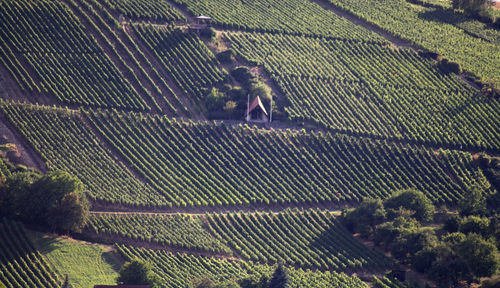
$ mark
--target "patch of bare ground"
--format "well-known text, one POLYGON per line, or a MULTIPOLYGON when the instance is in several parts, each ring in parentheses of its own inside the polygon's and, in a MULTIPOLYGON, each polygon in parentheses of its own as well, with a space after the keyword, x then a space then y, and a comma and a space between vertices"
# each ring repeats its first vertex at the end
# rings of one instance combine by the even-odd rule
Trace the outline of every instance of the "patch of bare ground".
MULTIPOLYGON (((168 76, 169 74, 162 65, 153 54, 153 52, 149 50, 133 31, 131 30, 129 25, 123 25, 123 31, 129 35, 132 40, 144 54, 154 68, 162 78, 168 87, 172 90, 175 95, 167 94, 172 102, 171 103, 177 102, 173 99, 176 94, 179 100, 188 110, 190 114, 189 116, 197 120, 204 120, 206 119, 203 114, 197 112, 197 110, 188 99, 186 94, 175 84, 172 78, 168 76)), ((165 25, 153 25, 151 26, 156 27, 159 29, 166 27, 165 25)), ((183 110, 180 106, 178 110, 183 110)))
POLYGON ((99 27, 98 23, 100 23, 92 13, 78 3, 78 1, 70 0, 59 0, 68 7, 79 20, 85 28, 86 32, 92 36, 98 46, 102 49, 104 53, 129 83, 138 95, 140 95, 150 108, 152 113, 159 113, 161 112, 152 101, 153 97, 151 94, 153 87, 146 77, 133 61, 117 42, 115 37, 106 29, 95 27, 99 27), (148 91, 142 89, 141 85, 147 89, 148 91), (96 26, 92 25, 91 20, 96 26), (128 68, 132 70, 131 72, 128 68))
POLYGON ((12 162, 22 164, 28 167, 31 167, 43 172, 47 172, 47 168, 43 160, 35 151, 25 139, 18 133, 16 129, 6 118, 3 114, 0 114, 0 143, 5 144, 10 143, 15 145, 13 155, 9 157, 12 162))

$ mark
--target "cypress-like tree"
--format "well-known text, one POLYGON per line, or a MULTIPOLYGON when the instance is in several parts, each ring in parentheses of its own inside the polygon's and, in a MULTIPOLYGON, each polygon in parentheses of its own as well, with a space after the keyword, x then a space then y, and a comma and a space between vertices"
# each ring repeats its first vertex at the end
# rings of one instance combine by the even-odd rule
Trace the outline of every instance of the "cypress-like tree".
POLYGON ((289 279, 287 271, 286 271, 281 263, 280 263, 273 274, 273 275, 269 283, 269 288, 288 288, 289 286, 289 279))

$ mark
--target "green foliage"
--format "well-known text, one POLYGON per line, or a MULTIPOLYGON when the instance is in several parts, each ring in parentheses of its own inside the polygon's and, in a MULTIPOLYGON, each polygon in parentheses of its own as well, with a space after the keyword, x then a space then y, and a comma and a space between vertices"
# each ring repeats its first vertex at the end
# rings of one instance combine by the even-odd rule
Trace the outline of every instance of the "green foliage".
POLYGON ((437 244, 438 240, 433 230, 428 228, 419 228, 421 229, 403 231, 394 241, 390 250, 392 255, 393 256, 401 261, 411 263, 415 255, 420 251, 434 247, 437 244))
POLYGON ((178 11, 170 5, 167 1, 163 0, 158 1, 142 0, 108 0, 101 2, 110 8, 115 10, 126 17, 136 21, 142 19, 146 18, 151 20, 174 21, 185 20, 185 17, 178 11))
POLYGON ((449 61, 449 60, 445 58, 440 61, 439 66, 442 69, 446 72, 449 72, 458 74, 462 72, 462 70, 459 64, 454 62, 449 61))
POLYGON ((2 204, 2 214, 8 217, 18 218, 32 223, 39 224, 63 231, 78 231, 86 222, 89 211, 89 204, 83 193, 83 185, 79 179, 63 171, 54 171, 42 176, 31 173, 15 173, 8 177, 6 184, 2 189, 0 195, 3 199, 2 204))
POLYGON ((473 164, 471 154, 451 151, 437 155, 430 149, 419 146, 399 144, 327 133, 313 134, 297 131, 275 130, 270 131, 242 126, 232 126, 219 124, 173 120, 163 116, 105 111, 89 111, 84 113, 89 122, 117 152, 127 164, 131 166, 157 194, 151 201, 158 199, 177 206, 222 205, 250 203, 293 203, 348 200, 359 201, 366 197, 387 197, 391 191, 413 187, 418 190, 426 192, 426 196, 435 203, 454 203, 462 197, 463 186, 472 181, 485 185, 489 184, 478 167, 473 164), (269 171, 264 174, 257 171, 269 171))
POLYGON ((480 22, 454 12, 450 9, 445 9, 438 7, 424 7, 413 4, 405 0, 368 0, 362 1, 340 0, 328 0, 332 4, 357 16, 399 37, 409 40, 414 44, 444 56, 453 61, 459 63, 462 68, 475 74, 489 83, 493 83, 498 89, 500 82, 498 75, 498 67, 500 67, 500 59, 495 56, 500 54, 499 31, 480 22))
POLYGON ((374 232, 375 226, 385 221, 386 216, 386 212, 381 199, 364 199, 360 206, 352 210, 345 212, 343 216, 345 221, 346 225, 354 231, 359 233, 363 236, 366 237, 374 232))
POLYGON ((488 0, 451 0, 453 8, 458 9, 462 9, 467 15, 472 16, 478 16, 483 14, 487 10, 487 6, 488 0))
POLYGON ((436 255, 436 259, 431 265, 427 272, 430 277, 435 280, 439 287, 443 288, 450 287, 454 287, 463 279, 468 279, 467 270, 467 266, 465 262, 450 246, 445 244, 441 244, 434 248, 436 255))
POLYGON ((448 232, 451 233, 459 231, 459 227, 461 222, 461 220, 458 215, 453 215, 446 218, 446 219, 443 226, 443 230, 448 232))
POLYGON ((431 221, 435 212, 435 208, 431 201, 426 197, 424 193, 413 189, 397 191, 394 195, 384 201, 384 206, 388 213, 388 217, 393 218, 399 215, 397 211, 401 208, 408 210, 412 212, 412 216, 418 221, 431 221))
POLYGON ((117 280, 118 283, 122 283, 126 285, 150 285, 150 287, 156 287, 159 285, 159 281, 156 276, 152 271, 150 264, 142 260, 138 259, 135 259, 131 261, 124 264, 120 270, 117 280))
POLYGON ((234 60, 234 54, 232 50, 230 49, 223 51, 216 54, 216 56, 219 61, 219 62, 227 64, 232 63, 234 60))
MULTIPOLYGON (((218 67, 218 62, 213 54, 194 32, 186 32, 180 29, 164 29, 160 30, 150 26, 138 25, 132 25, 131 27, 137 37, 147 48, 154 58, 167 72, 176 85, 184 92, 183 96, 188 98, 193 105, 197 105, 209 92, 211 88, 224 81, 227 74, 218 67)), ((177 105, 182 107, 184 106, 177 97, 177 105)))
POLYGON ((443 241, 443 242, 447 243, 452 246, 460 243, 464 241, 466 237, 466 235, 460 232, 456 232, 445 235, 442 239, 443 241))
POLYGON ((76 17, 63 3, 43 0, 26 0, 20 1, 6 0, 0 6, 0 25, 0 57, 10 70, 20 86, 31 92, 37 92, 52 96, 64 103, 98 107, 114 107, 141 110, 146 110, 150 109, 144 101, 105 53, 96 43, 76 17), (36 75, 36 81, 29 76, 36 75), (25 71, 34 71, 29 74, 25 71))
POLYGON ((458 203, 459 207, 459 211, 460 215, 464 216, 473 215, 478 215, 480 216, 486 214, 486 199, 484 194, 485 193, 475 187, 474 189, 467 191, 463 198, 458 203))
POLYGON ((255 77, 252 73, 248 67, 242 66, 238 66, 231 71, 231 75, 239 82, 243 85, 245 86, 249 86, 251 84, 255 81, 255 77))
POLYGON ((215 282, 209 278, 207 277, 201 277, 203 278, 198 278, 193 280, 192 287, 195 288, 212 288, 215 286, 215 282))
POLYGON ((264 100, 269 101, 272 99, 272 89, 266 84, 262 82, 258 82, 249 86, 250 98, 252 99, 256 98, 258 95, 264 102, 264 100))
POLYGON ((210 92, 206 97, 205 104, 209 112, 214 111, 218 111, 222 109, 224 105, 225 101, 225 97, 223 93, 219 92, 218 88, 213 87, 210 92))
POLYGON ((335 13, 326 9, 322 8, 319 4, 305 0, 289 0, 285 3, 269 0, 258 0, 249 2, 243 1, 209 0, 173 0, 178 4, 183 5, 192 15, 208 15, 213 18, 213 23, 226 28, 264 32, 284 33, 298 35, 315 35, 328 37, 353 39, 365 41, 383 41, 383 39, 375 33, 361 27, 354 25, 347 19, 339 16, 335 13))
POLYGON ((484 217, 473 216, 470 216, 463 218, 460 224, 459 231, 462 233, 466 234, 473 233, 478 234, 483 236, 487 236, 489 233, 490 224, 490 220, 488 218, 484 217))
POLYGON ((494 275, 500 266, 500 260, 496 246, 490 242, 483 239, 480 235, 471 233, 460 243, 456 245, 457 249, 457 253, 461 256, 468 268, 471 274, 477 277, 488 277, 494 275))
POLYGON ((289 277, 287 272, 284 268, 282 264, 279 264, 273 274, 269 282, 269 288, 288 288, 289 286, 289 277))
POLYGON ((22 104, 8 104, 4 102, 0 106, 3 115, 16 127, 26 140, 45 161, 49 170, 63 170, 79 178, 84 184, 89 198, 107 203, 146 205, 165 205, 165 198, 134 177, 130 170, 121 163, 116 161, 112 153, 96 140, 98 136, 81 120, 80 114, 66 110, 22 104), (42 130, 44 137, 38 137, 42 130))

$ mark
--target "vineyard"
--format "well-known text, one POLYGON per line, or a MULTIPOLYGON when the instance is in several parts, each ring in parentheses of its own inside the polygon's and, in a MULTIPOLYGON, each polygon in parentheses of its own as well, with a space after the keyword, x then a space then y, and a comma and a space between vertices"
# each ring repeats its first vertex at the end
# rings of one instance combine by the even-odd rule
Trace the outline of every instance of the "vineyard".
POLYGON ((14 288, 25 287, 45 287, 49 288, 58 287, 62 284, 62 279, 53 269, 40 253, 34 249, 26 235, 23 227, 21 223, 9 221, 4 218, 0 219, 0 287, 14 288))
POLYGON ((385 46, 339 40, 314 39, 294 36, 248 33, 226 33, 234 50, 248 61, 265 67, 288 100, 289 105, 284 107, 292 120, 310 120, 340 132, 377 136, 391 139, 408 140, 439 145, 488 149, 500 149, 500 118, 495 116, 500 108, 500 101, 481 95, 478 91, 462 82, 454 75, 440 71, 433 62, 422 58, 412 50, 404 49, 391 49, 385 46))
POLYGON ((181 13, 176 10, 164 0, 162 1, 138 0, 104 0, 103 3, 110 8, 117 11, 126 17, 131 18, 135 21, 142 19, 153 19, 156 21, 176 21, 185 20, 181 13))
POLYGON ((157 29, 145 26, 131 26, 133 30, 154 56, 156 61, 162 64, 163 68, 167 71, 176 84, 190 100, 195 105, 199 105, 200 100, 203 100, 210 88, 223 81, 226 76, 225 72, 219 69, 218 62, 212 53, 198 37, 192 32, 185 32, 181 30, 157 29))
POLYGON ((215 23, 226 29, 234 29, 263 32, 291 34, 296 35, 323 36, 333 38, 343 38, 361 41, 376 42, 384 42, 383 38, 372 32, 364 29, 353 24, 346 19, 339 16, 332 12, 322 9, 320 5, 306 0, 291 0, 284 2, 278 2, 270 0, 246 1, 229 0, 231 1, 219 0, 173 0, 177 3, 187 7, 190 12, 195 15, 210 15, 213 19, 215 23))
POLYGON ((145 110, 150 109, 142 99, 104 53, 85 32, 82 26, 73 14, 61 2, 40 0, 34 1, 20 1, 2 0, 0 7, 0 58, 13 77, 22 89, 52 95, 64 103, 91 106, 129 108, 139 110, 145 110))
POLYGON ((222 240, 226 242, 245 259, 256 261, 276 263, 280 262, 295 266, 312 268, 333 269, 342 271, 347 269, 374 268, 391 267, 391 261, 382 254, 365 246, 353 238, 351 234, 329 213, 318 211, 293 212, 289 210, 281 213, 247 214, 243 213, 223 215, 215 214, 207 216, 210 224, 210 230, 222 240))
POLYGON ((231 250, 219 240, 215 238, 204 229, 202 217, 178 214, 170 216, 156 215, 152 216, 139 214, 133 215, 103 215, 95 214, 90 217, 86 230, 99 236, 104 235, 114 237, 119 236, 128 239, 155 243, 188 249, 231 254, 231 250))
POLYGON ((475 74, 499 88, 500 82, 498 71, 500 64, 500 39, 498 30, 488 29, 482 24, 477 21, 465 21, 458 16, 459 20, 447 10, 434 7, 423 7, 412 4, 405 0, 386 0, 382 1, 376 0, 359 1, 345 0, 328 0, 332 4, 374 24, 400 37, 408 40, 431 51, 436 52, 448 58, 461 64, 464 69, 475 74), (446 22, 461 23, 458 27, 446 22))
MULTIPOLYGON (((1 112, 15 125, 30 144, 41 156, 50 170, 63 170, 79 177, 85 184, 88 190, 88 196, 92 199, 110 202, 145 204, 154 201, 155 192, 142 183, 122 164, 116 161, 111 153, 95 140, 96 136, 81 120, 78 112, 67 110, 58 110, 41 106, 17 104, 8 104, 4 102, 0 107, 1 112)), ((165 199, 159 195, 158 199, 165 199)), ((155 200, 163 202, 166 200, 155 200)))
POLYGON ((0 288, 29 287, 63 287, 82 288, 121 282, 117 276, 136 259, 147 263, 164 288, 234 287, 271 287, 280 271, 288 275, 290 288, 406 288, 414 285, 391 278, 404 270, 418 270, 419 283, 439 284, 432 273, 462 269, 456 279, 485 279, 469 246, 477 244, 481 253, 498 254, 496 236, 500 139, 500 101, 492 87, 500 88, 500 22, 484 23, 455 8, 449 0, 0 0, 0 288), (37 222, 15 210, 19 207, 39 206, 44 222, 37 222), (273 120, 251 124, 244 117, 273 120), (197 286, 196 281, 213 281, 214 285, 197 286), (412 219, 425 212, 425 220, 412 219), (44 198, 61 200, 45 201, 30 203, 44 198))
POLYGON ((431 150, 417 146, 397 144, 339 135, 325 134, 312 134, 290 131, 264 131, 246 126, 234 127, 219 124, 184 122, 163 117, 131 113, 116 113, 104 111, 89 111, 84 113, 93 127, 148 184, 163 195, 175 206, 205 206, 258 203, 292 203, 332 201, 359 201, 364 197, 385 197, 397 190, 411 187, 425 192, 435 203, 449 203, 461 198, 461 193, 474 183, 484 188, 489 186, 480 169, 474 165, 470 154, 450 151, 435 153, 431 150))
MULTIPOLYGON (((151 250, 122 245, 116 245, 119 252, 124 258, 130 260, 136 258, 142 259, 147 261, 153 265, 153 271, 160 277, 167 288, 188 287, 190 283, 185 279, 195 279, 201 277, 209 277, 217 281, 221 281, 233 279, 244 278, 251 276, 258 277, 271 274, 274 267, 270 266, 235 260, 229 260, 189 255, 181 254, 175 254, 162 250, 151 250)), ((360 279, 354 276, 348 276, 344 273, 330 272, 314 272, 307 270, 288 268, 290 276, 290 287, 296 288, 303 287, 310 287, 355 288, 368 287, 360 279)))
POLYGON ((144 215, 102 215, 96 214, 92 216, 86 231, 102 236, 122 236, 115 242, 125 242, 129 239, 157 243, 202 251, 219 252, 231 255, 233 251, 244 259, 262 263, 284 263, 296 267, 343 271, 347 269, 355 270, 364 269, 376 269, 392 266, 391 260, 375 250, 369 249, 353 238, 351 234, 328 212, 312 210, 298 211, 287 210, 279 213, 245 213, 223 214, 208 214, 204 216, 174 215, 165 216, 161 215, 152 216, 144 215), (227 244, 232 250, 223 244, 227 244))

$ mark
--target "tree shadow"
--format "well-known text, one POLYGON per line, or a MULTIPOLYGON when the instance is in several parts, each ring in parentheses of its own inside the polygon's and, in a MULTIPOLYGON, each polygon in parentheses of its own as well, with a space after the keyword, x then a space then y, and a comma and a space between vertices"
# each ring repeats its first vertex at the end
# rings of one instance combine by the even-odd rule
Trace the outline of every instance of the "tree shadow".
POLYGON ((390 267, 393 262, 383 254, 364 244, 360 240, 355 238, 344 226, 337 221, 333 221, 327 229, 317 236, 315 240, 311 242, 309 248, 314 251, 318 251, 323 255, 325 259, 329 259, 334 262, 339 266, 334 270, 339 270, 343 271, 348 270, 355 271, 367 269, 377 269, 390 267))
POLYGON ((455 25, 468 21, 473 20, 466 17, 461 13, 456 12, 452 9, 437 8, 436 8, 422 12, 418 14, 418 18, 424 20, 431 22, 444 23, 455 25))
POLYGON ((122 265, 123 260, 119 258, 119 255, 114 251, 107 251, 109 252, 104 252, 102 253, 102 257, 106 263, 110 265, 114 271, 119 271, 122 265))

